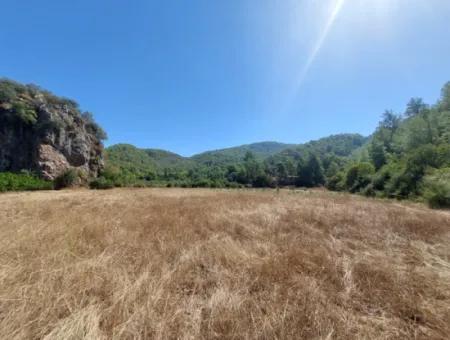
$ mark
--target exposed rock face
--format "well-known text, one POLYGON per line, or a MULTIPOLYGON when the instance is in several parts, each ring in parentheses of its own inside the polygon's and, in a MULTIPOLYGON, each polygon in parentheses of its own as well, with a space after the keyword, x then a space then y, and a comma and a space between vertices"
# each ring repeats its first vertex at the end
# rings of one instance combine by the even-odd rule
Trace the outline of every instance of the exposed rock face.
POLYGON ((79 170, 89 177, 96 177, 103 166, 103 146, 101 142, 104 133, 92 119, 91 114, 81 114, 76 103, 70 100, 59 98, 34 86, 25 86, 10 81, 0 80, 0 171, 18 171, 24 169, 34 171, 46 179, 52 180, 72 168, 79 170), (13 91, 8 93, 12 86, 13 91))

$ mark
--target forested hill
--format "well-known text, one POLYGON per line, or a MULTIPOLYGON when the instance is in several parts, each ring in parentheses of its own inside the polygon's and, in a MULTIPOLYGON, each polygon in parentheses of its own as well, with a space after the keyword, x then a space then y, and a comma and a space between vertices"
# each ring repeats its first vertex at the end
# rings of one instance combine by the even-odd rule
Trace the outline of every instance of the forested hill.
POLYGON ((241 146, 205 152, 188 157, 184 157, 175 153, 169 151, 157 149, 141 149, 129 144, 118 144, 111 146, 106 149, 106 156, 108 164, 132 171, 136 170, 140 173, 147 171, 157 171, 165 169, 190 169, 196 165, 213 166, 224 166, 244 161, 246 153, 251 152, 258 160, 262 161, 275 154, 288 148, 299 146, 294 144, 289 144, 274 142, 261 142, 241 146))
MULTIPOLYGON (((381 114, 381 119, 373 134, 369 137, 353 134, 339 134, 302 144, 286 144, 274 142, 262 142, 206 152, 190 157, 184 157, 168 151, 155 149, 140 149, 128 144, 120 144, 109 147, 105 152, 106 165, 103 169, 101 140, 107 136, 88 112, 82 113, 74 101, 57 97, 35 86, 18 84, 4 79, 0 84, 0 138, 0 171, 12 171, 17 173, 0 174, 0 190, 15 190, 24 186, 15 185, 21 175, 16 172, 38 170, 38 175, 46 179, 64 178, 75 170, 88 170, 77 173, 94 188, 108 188, 119 186, 241 187, 275 187, 279 186, 316 187, 326 187, 331 190, 358 193, 370 196, 406 199, 420 199, 424 197, 433 206, 450 206, 450 81, 443 86, 439 100, 433 104, 424 103, 421 98, 411 98, 404 111, 399 113, 388 110, 381 114), (56 168, 58 177, 43 176, 56 168)), ((36 180, 27 175, 24 181, 36 180)))
MULTIPOLYGON (((298 161, 312 153, 320 155, 320 161, 324 163, 326 170, 329 164, 343 164, 345 159, 366 142, 367 138, 357 134, 339 134, 302 144, 289 144, 274 142, 262 142, 206 152, 188 157, 184 157, 172 152, 158 149, 140 149, 130 144, 117 144, 106 149, 106 161, 109 169, 118 172, 127 179, 126 182, 133 182, 137 180, 171 182, 175 185, 183 184, 186 180, 191 186, 192 181, 202 186, 211 184, 221 186, 228 182, 233 182, 243 176, 242 172, 238 177, 238 170, 232 170, 254 158, 256 165, 254 177, 262 176, 266 179, 262 182, 270 181, 268 177, 275 176, 275 168, 282 162, 289 169, 286 176, 292 177, 296 175, 296 168, 298 161), (266 170, 274 172, 269 176, 263 176, 263 163, 266 170), (232 176, 229 171, 237 173, 232 176)), ((259 185, 266 186, 263 182, 259 185)))
POLYGON ((133 173, 139 176, 149 173, 155 173, 166 168, 181 168, 186 169, 191 167, 194 163, 190 159, 168 151, 156 149, 141 149, 129 144, 116 144, 105 149, 105 155, 108 165, 117 167, 128 172, 133 173))
POLYGON ((155 151, 137 149, 131 146, 113 146, 107 150, 107 168, 104 179, 106 186, 135 184, 198 187, 266 187, 285 186, 316 187, 325 186, 331 190, 359 193, 370 196, 420 199, 424 196, 432 206, 450 206, 450 83, 446 83, 442 89, 440 98, 436 104, 425 104, 421 98, 412 98, 407 104, 404 112, 398 113, 388 110, 381 115, 381 121, 370 138, 355 134, 340 134, 297 145, 266 142, 207 152, 187 158, 161 150, 155 151))
POLYGON ((251 152, 257 160, 263 160, 285 149, 296 147, 296 144, 289 144, 270 141, 261 142, 234 147, 204 152, 190 157, 197 162, 208 165, 221 165, 243 161, 247 152, 251 152))
POLYGON ((195 165, 218 166, 228 165, 244 161, 247 153, 251 153, 259 161, 289 157, 297 160, 311 152, 319 153, 324 155, 329 154, 342 157, 348 157, 357 149, 364 145, 368 139, 358 134, 339 134, 302 144, 289 144, 270 141, 248 144, 240 146, 204 152, 190 157, 185 157, 169 151, 158 149, 141 149, 129 144, 116 144, 106 149, 106 153, 110 164, 123 167, 134 166, 141 168, 161 169, 174 167, 179 168, 188 168, 195 165))

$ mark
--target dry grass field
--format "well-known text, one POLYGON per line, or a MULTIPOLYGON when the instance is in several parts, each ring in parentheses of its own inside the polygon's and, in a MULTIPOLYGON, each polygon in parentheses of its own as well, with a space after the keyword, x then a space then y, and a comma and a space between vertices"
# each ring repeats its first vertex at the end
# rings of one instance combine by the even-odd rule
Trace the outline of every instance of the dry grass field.
POLYGON ((419 205, 380 201, 324 192, 264 191, 235 191, 176 189, 119 189, 108 191, 75 191, 0 194, 0 339, 448 339, 450 332, 450 213, 433 211, 419 205))

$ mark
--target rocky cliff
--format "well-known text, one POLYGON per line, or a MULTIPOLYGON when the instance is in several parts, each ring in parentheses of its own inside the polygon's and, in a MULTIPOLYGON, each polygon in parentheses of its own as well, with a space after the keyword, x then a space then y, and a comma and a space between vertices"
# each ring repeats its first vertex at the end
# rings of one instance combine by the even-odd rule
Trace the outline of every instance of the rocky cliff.
POLYGON ((96 124, 90 113, 80 111, 77 103, 68 99, 57 97, 51 93, 33 85, 23 85, 3 78, 0 82, 0 171, 12 171, 29 170, 37 173, 44 179, 52 180, 70 169, 76 169, 86 177, 96 177, 103 166, 103 148, 102 141, 106 136, 102 129, 96 124))

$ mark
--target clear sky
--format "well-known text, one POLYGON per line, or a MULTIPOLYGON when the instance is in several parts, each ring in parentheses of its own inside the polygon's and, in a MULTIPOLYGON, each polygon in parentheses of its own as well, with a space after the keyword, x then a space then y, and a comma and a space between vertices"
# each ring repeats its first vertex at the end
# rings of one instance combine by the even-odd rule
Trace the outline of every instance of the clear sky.
POLYGON ((450 79, 450 0, 444 0, 177 0, 94 0, 2 0, 0 27, 0 75, 27 83, 35 83, 59 95, 70 97, 78 101, 83 109, 91 111, 110 136, 107 145, 124 142, 143 147, 163 148, 187 155, 207 150, 266 140, 297 143, 340 132, 372 133, 382 112, 388 108, 400 113, 411 96, 420 96, 432 104, 438 97, 441 86, 450 79))

